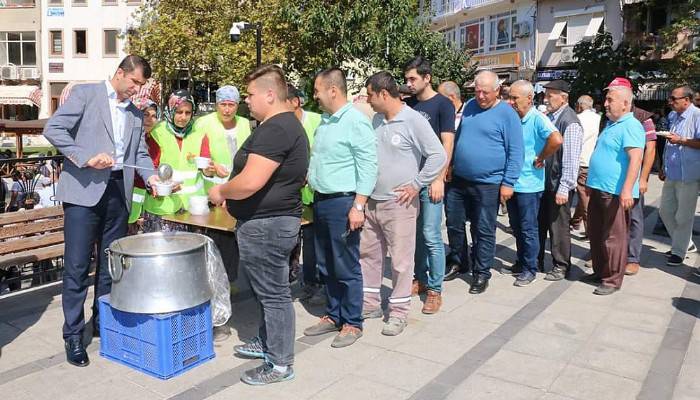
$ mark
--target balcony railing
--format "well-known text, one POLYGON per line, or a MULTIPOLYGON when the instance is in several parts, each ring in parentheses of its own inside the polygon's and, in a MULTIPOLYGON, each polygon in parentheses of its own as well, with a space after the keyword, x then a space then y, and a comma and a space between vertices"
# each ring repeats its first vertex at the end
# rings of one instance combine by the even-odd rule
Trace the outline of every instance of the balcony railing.
POLYGON ((431 0, 431 15, 434 17, 442 17, 467 9, 471 9, 502 2, 508 0, 431 0))

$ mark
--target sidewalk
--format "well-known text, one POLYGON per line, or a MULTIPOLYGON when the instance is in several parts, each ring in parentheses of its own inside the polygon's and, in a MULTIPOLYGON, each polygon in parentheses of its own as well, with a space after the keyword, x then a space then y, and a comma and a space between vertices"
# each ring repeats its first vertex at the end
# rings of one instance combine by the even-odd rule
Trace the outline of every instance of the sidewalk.
MULTIPOLYGON (((176 378, 164 382, 99 357, 99 339, 94 339, 89 347, 91 363, 86 369, 69 366, 65 361, 61 331, 62 319, 60 286, 0 300, 0 392, 4 399, 104 399, 254 399, 259 400, 344 399, 595 400, 668 399, 681 400, 700 399, 700 278, 691 276, 691 267, 700 265, 698 254, 691 254, 683 267, 666 267, 664 253, 669 249, 668 238, 650 235, 656 218, 661 184, 653 177, 647 200, 647 214, 642 268, 637 276, 626 277, 620 292, 603 297, 592 295, 594 287, 577 281, 546 282, 540 273, 536 282, 526 288, 513 287, 514 277, 494 272, 488 291, 481 295, 468 295, 468 283, 460 279, 445 283, 443 310, 435 315, 420 314, 422 302, 414 298, 407 329, 397 337, 381 336, 382 321, 367 320, 362 338, 354 345, 340 350, 329 347, 334 335, 296 339, 295 380, 263 387, 252 387, 239 382, 240 372, 261 363, 232 356, 232 347, 256 333, 258 312, 252 299, 234 303, 230 324, 234 333, 228 341, 216 344, 216 358, 176 378)), ((516 251, 513 237, 499 230, 496 268, 513 263, 516 251)), ((295 303, 297 335, 314 322, 324 309, 295 303)), ((574 239, 572 253, 577 276, 590 272, 583 267, 589 244, 574 239)), ((507 217, 499 217, 500 222, 507 223, 507 217)))

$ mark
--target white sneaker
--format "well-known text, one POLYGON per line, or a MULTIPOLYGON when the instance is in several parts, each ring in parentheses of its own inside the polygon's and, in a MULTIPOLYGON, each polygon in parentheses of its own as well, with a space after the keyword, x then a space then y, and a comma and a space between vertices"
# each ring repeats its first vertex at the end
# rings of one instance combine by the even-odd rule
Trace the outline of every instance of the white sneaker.
POLYGON ((390 317, 383 327, 382 334, 388 336, 396 336, 402 333, 408 322, 404 319, 396 317, 390 317))

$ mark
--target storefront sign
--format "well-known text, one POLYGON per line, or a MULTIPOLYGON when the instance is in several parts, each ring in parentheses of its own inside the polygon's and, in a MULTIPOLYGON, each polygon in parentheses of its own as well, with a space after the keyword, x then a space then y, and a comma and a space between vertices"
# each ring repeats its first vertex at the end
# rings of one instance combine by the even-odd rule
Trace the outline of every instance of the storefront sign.
POLYGON ((472 56, 471 61, 478 63, 478 69, 506 68, 511 67, 518 67, 520 64, 520 56, 518 52, 510 52, 493 55, 484 55, 472 56))
POLYGON ((64 71, 64 65, 61 61, 60 63, 49 63, 49 73, 63 73, 64 71))
POLYGON ((566 80, 570 81, 575 79, 577 75, 577 70, 570 69, 566 70, 547 70, 537 71, 535 77, 535 81, 545 81, 562 80, 566 80))
POLYGON ((47 16, 50 17, 64 17, 64 8, 60 7, 49 7, 47 10, 47 16))

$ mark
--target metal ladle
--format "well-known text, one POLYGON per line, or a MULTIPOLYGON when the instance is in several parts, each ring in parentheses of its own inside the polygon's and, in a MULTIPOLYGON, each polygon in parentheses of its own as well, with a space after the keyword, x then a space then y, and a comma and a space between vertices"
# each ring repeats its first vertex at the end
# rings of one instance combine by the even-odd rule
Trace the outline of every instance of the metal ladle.
MULTIPOLYGON (((171 179, 173 174, 173 170, 172 166, 166 163, 161 163, 157 169, 157 173, 158 177, 161 182, 166 182, 171 179)), ((134 165, 122 164, 123 167, 127 167, 137 169, 147 170, 151 170, 150 168, 146 168, 134 165)))

